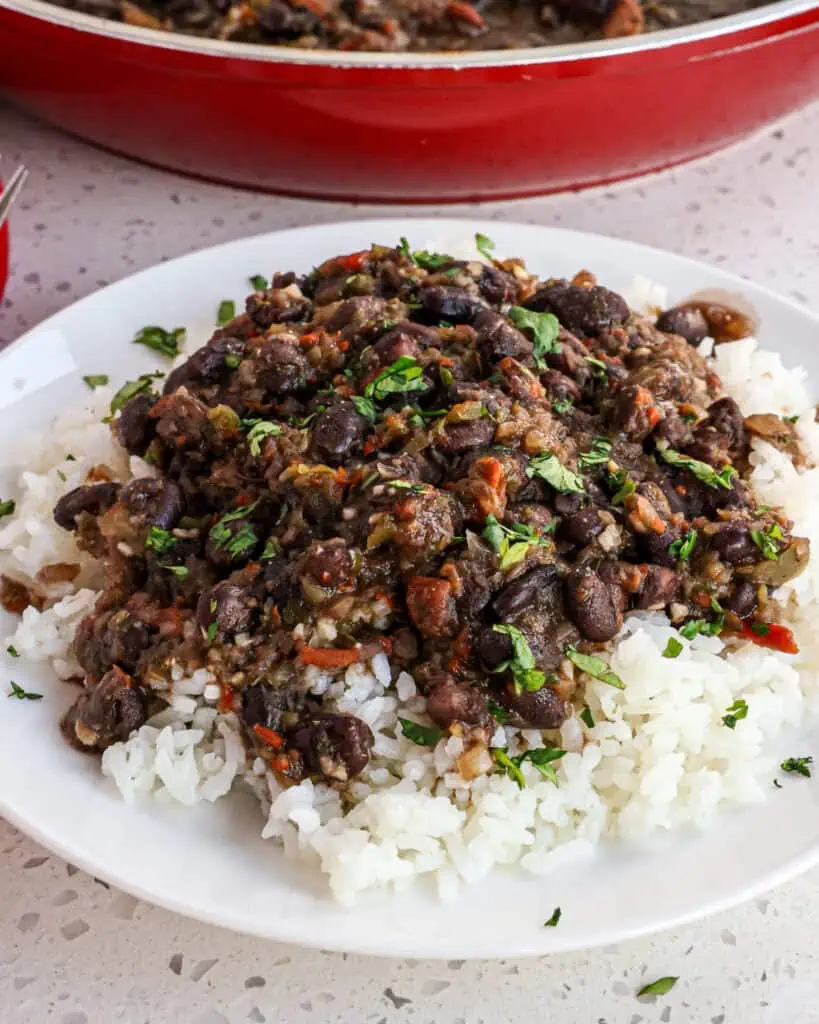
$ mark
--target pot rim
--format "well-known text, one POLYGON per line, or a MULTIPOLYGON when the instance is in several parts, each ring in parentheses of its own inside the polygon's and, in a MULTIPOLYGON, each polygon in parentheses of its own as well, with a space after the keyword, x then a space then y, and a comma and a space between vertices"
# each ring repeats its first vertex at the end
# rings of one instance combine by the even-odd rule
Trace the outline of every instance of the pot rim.
POLYGON ((740 13, 687 26, 618 39, 507 50, 423 53, 402 53, 342 52, 331 50, 310 51, 275 45, 238 43, 168 32, 128 25, 66 9, 41 0, 0 0, 0 7, 56 26, 153 48, 213 57, 277 64, 327 67, 341 69, 353 68, 435 70, 460 70, 568 63, 649 51, 662 51, 678 45, 720 39, 741 31, 765 26, 819 7, 819 0, 782 0, 740 13))

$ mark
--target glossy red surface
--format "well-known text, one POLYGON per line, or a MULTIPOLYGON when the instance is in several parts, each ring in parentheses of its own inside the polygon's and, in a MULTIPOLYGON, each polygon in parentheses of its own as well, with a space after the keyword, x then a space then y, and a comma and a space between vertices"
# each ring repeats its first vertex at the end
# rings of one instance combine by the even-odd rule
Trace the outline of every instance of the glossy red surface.
POLYGON ((131 38, 114 38, 104 24, 94 32, 52 22, 18 1, 20 9, 0 8, 0 88, 7 97, 64 129, 131 156, 186 173, 268 190, 323 197, 396 201, 451 201, 508 197, 608 181, 695 157, 739 138, 819 94, 819 5, 792 11, 764 24, 747 23, 710 37, 687 38, 668 46, 635 45, 615 53, 527 63, 478 66, 439 55, 435 66, 376 67, 358 64, 298 63, 282 58, 243 57, 240 46, 219 53, 186 41, 182 50, 144 43, 158 34, 130 30, 131 38))
MULTIPOLYGON (((8 276, 9 262, 9 244, 8 225, 6 224, 0 228, 0 301, 2 301, 4 294, 8 276)), ((0 181, 0 195, 2 195, 3 189, 3 185, 0 181)))

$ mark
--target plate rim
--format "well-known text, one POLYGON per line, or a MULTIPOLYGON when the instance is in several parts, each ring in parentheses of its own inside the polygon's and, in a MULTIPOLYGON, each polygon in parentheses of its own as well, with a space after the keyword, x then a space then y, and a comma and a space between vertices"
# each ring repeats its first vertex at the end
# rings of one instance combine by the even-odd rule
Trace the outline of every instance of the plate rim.
MULTIPOLYGON (((431 952, 422 941, 401 939, 385 949, 376 934, 371 940, 364 934, 357 940, 335 944, 331 935, 321 936, 302 928, 294 937, 292 922, 277 928, 275 921, 260 923, 229 908, 220 913, 167 892, 157 892, 117 872, 115 865, 75 847, 76 841, 58 833, 54 835, 9 804, 0 780, 0 814, 17 829, 53 853, 136 898, 192 919, 245 934, 314 949, 333 950, 380 957, 418 957, 426 959, 485 959, 520 958, 582 951, 660 933, 716 914, 764 894, 819 864, 819 843, 795 855, 764 874, 718 898, 655 922, 620 927, 588 937, 565 941, 552 933, 548 947, 528 944, 497 952, 474 952, 456 942, 431 952)), ((69 311, 84 310, 123 287, 148 278, 158 269, 207 258, 212 253, 240 249, 250 241, 260 243, 267 239, 273 248, 291 235, 307 239, 312 250, 320 251, 320 240, 328 228, 342 232, 371 227, 375 238, 381 233, 395 234, 397 225, 402 233, 462 233, 465 237, 497 227, 520 230, 556 240, 571 238, 592 248, 596 242, 623 247, 634 257, 633 264, 651 267, 651 255, 659 255, 700 274, 712 275, 716 283, 761 295, 812 323, 819 332, 819 313, 772 288, 703 261, 627 239, 565 228, 486 218, 405 216, 401 217, 365 217, 255 233, 207 247, 150 266, 126 276, 63 307, 7 345, 0 355, 0 373, 7 353, 21 350, 39 332, 57 328, 69 311)))

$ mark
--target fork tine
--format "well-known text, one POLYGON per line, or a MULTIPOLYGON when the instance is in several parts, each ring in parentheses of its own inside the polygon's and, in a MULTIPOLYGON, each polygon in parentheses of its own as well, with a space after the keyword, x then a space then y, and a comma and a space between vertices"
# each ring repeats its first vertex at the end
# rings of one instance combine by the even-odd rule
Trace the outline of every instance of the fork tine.
POLYGON ((0 198, 0 227, 2 227, 14 202, 22 189, 25 182, 28 176, 28 169, 21 164, 14 172, 0 198))

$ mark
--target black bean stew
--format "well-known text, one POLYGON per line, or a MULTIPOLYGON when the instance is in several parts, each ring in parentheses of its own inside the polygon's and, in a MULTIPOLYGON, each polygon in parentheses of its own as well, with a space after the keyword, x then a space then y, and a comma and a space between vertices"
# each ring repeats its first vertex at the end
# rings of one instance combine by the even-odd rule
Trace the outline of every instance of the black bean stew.
POLYGON ((84 690, 63 724, 67 738, 82 749, 101 750, 145 721, 173 661, 210 668, 221 685, 221 706, 239 714, 249 749, 290 780, 310 775, 343 783, 367 765, 373 737, 366 723, 334 711, 310 691, 317 670, 338 671, 383 652, 415 677, 436 726, 487 744, 497 722, 554 730, 581 704, 581 671, 606 678, 600 654, 632 609, 664 611, 685 636, 723 633, 793 653, 792 634, 778 622, 771 592, 805 568, 809 546, 775 510, 759 505, 746 481, 750 436, 757 432, 786 448, 794 443, 792 426, 774 416, 745 418, 695 348, 707 328, 687 308, 665 311, 658 321, 680 333, 665 333, 583 270, 572 280, 538 280, 516 259, 467 263, 439 253, 413 252, 404 241, 330 259, 305 276, 281 272, 247 299, 245 312, 217 330, 206 345, 169 374, 160 396, 148 376, 120 391, 111 430, 130 453, 145 458, 157 476, 90 483, 61 498, 54 517, 105 563, 105 588, 78 633, 74 650, 86 674, 84 690))
POLYGON ((522 48, 632 35, 689 24, 761 6, 759 0, 676 0, 670 3, 634 0, 560 0, 545 4, 537 0, 479 0, 475 3, 459 0, 216 0, 53 0, 61 6, 137 26, 246 43, 267 43, 303 49, 332 49, 358 51, 459 51, 522 48))

